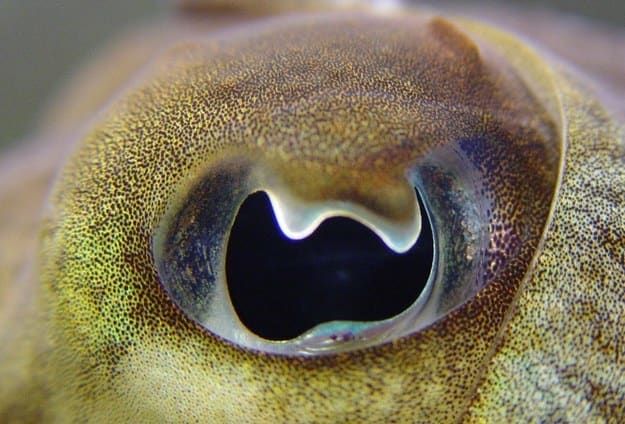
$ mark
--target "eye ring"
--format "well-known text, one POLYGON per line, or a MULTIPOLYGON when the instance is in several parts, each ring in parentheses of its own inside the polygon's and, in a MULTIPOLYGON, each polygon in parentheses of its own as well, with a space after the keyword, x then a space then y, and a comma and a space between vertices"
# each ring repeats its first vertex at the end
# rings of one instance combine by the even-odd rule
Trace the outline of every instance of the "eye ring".
MULTIPOLYGON (((411 332, 422 320, 420 313, 428 301, 433 284, 437 267, 436 238, 432 232, 428 209, 420 195, 415 197, 416 207, 425 212, 425 235, 420 235, 419 239, 431 244, 431 255, 428 270, 424 273, 425 281, 415 283, 423 286, 416 293, 413 301, 392 316, 374 320, 358 320, 336 319, 315 324, 293 337, 276 340, 260 336, 245 326, 233 304, 226 269, 230 236, 246 198, 262 191, 240 188, 250 186, 246 181, 253 173, 241 166, 227 166, 222 170, 214 172, 190 192, 188 199, 204 199, 209 200, 199 208, 192 200, 180 207, 172 214, 175 218, 153 238, 153 245, 157 267, 162 284, 177 305, 193 319, 214 334, 241 346, 270 353, 292 355, 312 355, 343 352, 375 345, 411 332), (210 207, 225 201, 224 210, 230 210, 228 219, 216 219, 224 214, 210 207), (224 192, 232 188, 233 196, 220 195, 214 189, 218 184, 224 192), (210 245, 222 247, 211 252, 203 247, 210 245), (234 188, 236 181, 243 182, 239 188, 234 188), (200 234, 194 238, 188 234, 200 234)), ((369 229, 355 218, 340 218, 340 211, 319 223, 312 235, 313 237, 327 226, 338 228, 342 225, 355 225, 379 246, 377 252, 386 251, 385 258, 414 257, 415 253, 396 253, 369 229), (342 219, 344 224, 336 225, 335 219, 342 219)), ((277 232, 282 230, 277 222, 272 208, 277 232)))

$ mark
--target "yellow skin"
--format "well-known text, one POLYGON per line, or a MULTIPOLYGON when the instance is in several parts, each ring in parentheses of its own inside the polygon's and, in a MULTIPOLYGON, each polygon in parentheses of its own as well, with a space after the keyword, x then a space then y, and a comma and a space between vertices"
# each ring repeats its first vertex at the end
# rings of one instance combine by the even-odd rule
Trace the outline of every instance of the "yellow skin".
MULTIPOLYGON (((34 217, 65 142, 52 138, 37 145, 35 155, 6 157, 1 173, 0 258, 0 412, 3 422, 76 421, 105 422, 400 422, 625 421, 625 343, 621 342, 625 313, 625 130, 618 117, 562 63, 491 27, 459 19, 442 20, 408 9, 388 15, 367 11, 279 17, 229 26, 227 31, 209 32, 201 23, 192 31, 154 35, 153 40, 176 44, 162 52, 78 131, 75 149, 56 178, 43 217, 35 260, 34 217), (310 357, 275 355, 245 349, 216 337, 177 308, 160 283, 151 243, 201 181, 212 181, 214 168, 225 167, 228 172, 252 164, 279 174, 288 190, 304 201, 332 199, 351 201, 395 222, 410 216, 404 172, 436 147, 479 135, 493 136, 496 141, 486 153, 485 184, 494 198, 489 224, 489 277, 478 294, 428 327, 389 343, 342 353, 310 357), (33 172, 26 179, 7 162, 22 159, 33 172)), ((252 178, 216 187, 243 196, 263 185, 252 178)), ((98 101, 80 97, 72 101, 93 111, 98 101)), ((236 210, 224 207, 223 216, 232 217, 236 210)), ((83 118, 66 116, 65 126, 83 118)))

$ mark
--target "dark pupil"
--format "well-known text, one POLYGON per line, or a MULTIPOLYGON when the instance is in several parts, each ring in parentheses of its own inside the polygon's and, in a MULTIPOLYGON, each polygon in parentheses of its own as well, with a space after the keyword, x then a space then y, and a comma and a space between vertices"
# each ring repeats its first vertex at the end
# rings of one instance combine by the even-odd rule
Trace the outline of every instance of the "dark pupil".
POLYGON ((431 226, 421 204, 423 228, 417 244, 405 254, 398 254, 389 249, 379 237, 362 224, 347 218, 331 218, 322 223, 313 234, 304 240, 294 241, 283 235, 275 219, 269 199, 265 193, 259 192, 249 196, 241 207, 231 232, 227 251, 226 270, 230 296, 238 316, 248 329, 261 337, 272 340, 286 340, 296 337, 318 324, 335 320, 360 321, 376 321, 393 317, 408 308, 417 298, 425 286, 432 265, 433 251, 431 226))

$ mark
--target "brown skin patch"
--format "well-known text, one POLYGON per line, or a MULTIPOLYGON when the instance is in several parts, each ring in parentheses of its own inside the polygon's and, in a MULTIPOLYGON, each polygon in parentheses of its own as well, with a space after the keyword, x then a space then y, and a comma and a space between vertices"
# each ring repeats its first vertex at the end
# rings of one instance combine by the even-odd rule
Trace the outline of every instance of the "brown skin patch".
MULTIPOLYGON (((543 294, 551 279, 539 272, 522 285, 543 232, 558 177, 559 123, 538 103, 546 94, 534 95, 516 75, 550 86, 553 74, 531 51, 515 51, 529 71, 507 65, 503 55, 517 43, 497 33, 481 32, 477 42, 447 21, 408 15, 385 18, 362 14, 285 18, 180 47, 168 53, 87 132, 57 182, 44 226, 41 257, 44 299, 39 312, 47 315, 47 340, 41 340, 24 369, 34 378, 13 386, 0 400, 6 419, 88 420, 93 421, 315 422, 451 422, 468 412, 477 418, 523 415, 500 405, 505 396, 527 400, 537 391, 528 385, 509 392, 505 361, 529 363, 519 347, 539 337, 541 351, 555 352, 545 338, 553 328, 537 331, 522 320, 531 313, 533 287, 543 294), (278 164, 286 169, 313 169, 309 180, 293 171, 298 189, 313 196, 325 193, 313 182, 340 176, 343 187, 356 186, 364 174, 375 185, 383 174, 390 181, 437 146, 480 136, 492 141, 467 155, 484 169, 486 191, 491 197, 488 285, 473 299, 423 331, 385 345, 344 354, 310 358, 274 356, 241 349, 211 335, 175 307, 159 283, 151 251, 151 240, 166 210, 215 162, 234 153, 278 164), (25 395, 34 385, 40 389, 24 404, 25 395), (528 289, 518 295, 517 309, 510 309, 520 286, 528 289), (352 169, 355 180, 335 170, 352 169)), ((602 232, 606 252, 592 250, 598 257, 622 258, 623 247, 618 242, 618 230, 602 232)), ((622 397, 623 381, 609 386, 593 381, 598 404, 622 397)), ((578 90, 563 79, 550 95, 565 101, 580 97, 578 90)), ((599 137, 614 152, 616 126, 599 137)), ((623 274, 601 267, 609 275, 608 288, 623 280, 623 274)), ((556 227, 565 223, 556 212, 555 233, 544 245, 567 235, 556 227)), ((561 112, 584 123, 576 103, 561 112)), ((556 396, 546 407, 568 407, 569 398, 556 396)), ((618 318, 624 307, 609 296, 598 301, 614 306, 618 318)), ((547 261, 548 271, 556 269, 546 256, 539 256, 538 269, 547 261)), ((565 325, 550 337, 558 338, 571 329, 565 325)), ((2 362, 0 374, 8 376, 9 362, 2 362)), ((618 193, 609 206, 624 205, 618 193)), ((623 346, 608 347, 607 353, 622 352, 623 346)), ((600 115, 598 104, 587 108, 600 115)), ((555 257, 564 250, 556 242, 555 257)), ((623 154, 612 152, 612 162, 623 154)), ((586 313, 575 319, 585 323, 586 313)))

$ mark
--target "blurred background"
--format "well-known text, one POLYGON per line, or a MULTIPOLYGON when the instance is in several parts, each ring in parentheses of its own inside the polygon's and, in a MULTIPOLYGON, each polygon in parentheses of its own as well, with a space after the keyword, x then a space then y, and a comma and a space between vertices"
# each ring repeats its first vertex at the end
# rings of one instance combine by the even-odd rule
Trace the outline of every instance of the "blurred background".
MULTIPOLYGON (((109 0, 105 1, 65 0, 0 0, 0 150, 16 143, 27 136, 46 102, 72 74, 77 66, 96 55, 100 46, 117 33, 137 22, 153 20, 166 13, 169 6, 166 0, 109 0)), ((495 3, 500 6, 506 2, 521 7, 536 7, 549 8, 567 14, 580 15, 616 28, 625 28, 625 0, 568 0, 534 1, 508 0, 495 3)))

